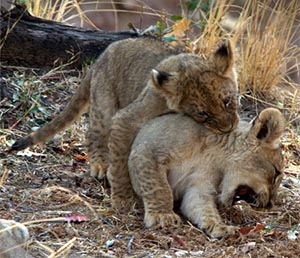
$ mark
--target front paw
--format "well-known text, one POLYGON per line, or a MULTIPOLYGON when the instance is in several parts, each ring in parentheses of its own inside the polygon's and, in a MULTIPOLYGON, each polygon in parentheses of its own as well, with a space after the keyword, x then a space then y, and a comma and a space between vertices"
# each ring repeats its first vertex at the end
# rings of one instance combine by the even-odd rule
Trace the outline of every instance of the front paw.
POLYGON ((149 228, 150 227, 163 227, 161 228, 172 226, 177 226, 181 224, 181 220, 179 216, 173 212, 167 213, 151 212, 146 212, 144 220, 145 226, 149 228))
POLYGON ((204 229, 205 231, 210 237, 219 239, 224 237, 227 236, 236 234, 239 230, 239 227, 234 226, 230 226, 220 223, 216 224, 213 224, 204 229))

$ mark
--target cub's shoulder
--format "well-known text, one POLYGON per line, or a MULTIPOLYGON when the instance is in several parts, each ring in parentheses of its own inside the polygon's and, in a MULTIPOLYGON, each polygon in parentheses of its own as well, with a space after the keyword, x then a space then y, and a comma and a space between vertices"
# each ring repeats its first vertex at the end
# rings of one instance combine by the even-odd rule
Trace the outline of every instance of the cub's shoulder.
POLYGON ((213 133, 202 124, 197 122, 190 117, 186 115, 179 113, 171 113, 153 119, 147 122, 145 126, 142 127, 137 136, 134 142, 134 146, 141 143, 146 142, 152 142, 156 143, 161 146, 164 145, 170 145, 176 142, 178 144, 181 142, 190 142, 194 140, 198 142, 203 138, 213 133))

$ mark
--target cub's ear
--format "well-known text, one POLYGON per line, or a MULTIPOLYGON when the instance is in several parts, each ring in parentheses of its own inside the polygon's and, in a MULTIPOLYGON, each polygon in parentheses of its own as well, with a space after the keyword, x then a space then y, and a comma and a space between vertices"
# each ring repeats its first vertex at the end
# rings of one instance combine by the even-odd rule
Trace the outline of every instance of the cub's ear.
POLYGON ((163 71, 159 71, 155 69, 152 69, 151 73, 151 77, 154 84, 157 88, 159 88, 163 87, 164 84, 170 80, 171 75, 168 73, 163 71))
POLYGON ((234 63, 234 52, 232 44, 230 40, 223 40, 219 42, 218 41, 217 48, 213 54, 209 57, 209 61, 211 62, 211 66, 214 67, 216 73, 226 74, 229 71, 233 69, 234 63))
POLYGON ((155 69, 154 68, 151 72, 151 78, 153 87, 162 95, 164 96, 167 102, 168 107, 172 110, 176 110, 180 113, 181 109, 179 106, 180 100, 181 102, 183 92, 181 91, 183 90, 178 87, 177 73, 171 74, 163 71, 159 71, 155 69))
POLYGON ((285 119, 281 112, 278 110, 274 108, 267 108, 261 112, 254 122, 253 127, 250 129, 250 133, 260 141, 267 147, 272 149, 276 149, 279 148, 280 142, 280 138, 282 135, 284 130, 285 124, 285 119))
POLYGON ((163 71, 159 71, 155 69, 152 69, 151 73, 151 77, 153 85, 157 90, 166 96, 171 97, 173 97, 179 94, 178 89, 176 82, 176 76, 172 74, 163 71))

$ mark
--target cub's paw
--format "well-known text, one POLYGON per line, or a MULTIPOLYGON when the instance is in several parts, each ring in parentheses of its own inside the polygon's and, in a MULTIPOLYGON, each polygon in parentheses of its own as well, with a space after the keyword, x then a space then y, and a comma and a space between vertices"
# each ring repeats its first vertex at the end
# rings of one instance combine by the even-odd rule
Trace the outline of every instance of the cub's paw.
POLYGON ((114 194, 113 193, 111 197, 112 207, 115 209, 121 212, 125 213, 131 210, 131 209, 136 201, 136 199, 133 193, 129 194, 126 195, 126 196, 114 194))
POLYGON ((97 162, 93 162, 93 164, 91 161, 90 166, 90 174, 91 176, 96 178, 100 180, 103 180, 104 179, 106 175, 107 167, 105 166, 103 166, 97 162))
POLYGON ((167 213, 156 213, 150 212, 152 213, 146 212, 144 220, 145 226, 149 228, 150 227, 155 227, 157 228, 162 227, 162 228, 166 227, 175 226, 179 226, 181 223, 181 219, 177 214, 173 212, 167 213))
POLYGON ((205 230, 206 232, 210 237, 219 239, 229 235, 233 235, 235 234, 239 231, 239 227, 233 226, 229 226, 224 224, 218 223, 220 224, 216 224, 212 225, 205 230))

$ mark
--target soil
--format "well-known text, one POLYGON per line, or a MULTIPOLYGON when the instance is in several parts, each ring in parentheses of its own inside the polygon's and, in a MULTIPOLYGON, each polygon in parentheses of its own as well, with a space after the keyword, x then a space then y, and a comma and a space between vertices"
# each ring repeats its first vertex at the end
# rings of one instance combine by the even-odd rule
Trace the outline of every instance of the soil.
MULTIPOLYGON (((280 188, 276 207, 271 210, 261 211, 253 210, 247 204, 242 203, 221 212, 224 222, 241 226, 241 233, 221 240, 211 239, 203 232, 185 220, 179 228, 148 229, 143 226, 143 210, 135 209, 127 214, 120 214, 112 209, 109 198, 110 190, 106 182, 97 180, 89 176, 88 162, 84 140, 88 119, 87 114, 65 131, 43 146, 36 146, 17 153, 11 153, 7 151, 14 141, 32 130, 51 120, 66 104, 78 85, 81 75, 74 71, 54 70, 47 73, 36 70, 17 67, 4 67, 1 72, 0 85, 0 117, 1 121, 0 138, 0 211, 1 219, 12 219, 26 224, 30 232, 30 238, 24 247, 35 257, 147 257, 299 257, 300 249, 300 164, 299 127, 288 127, 282 140, 287 164, 284 169, 284 179, 280 188)), ((244 102, 242 116, 250 119, 257 113, 257 106, 244 102)))

